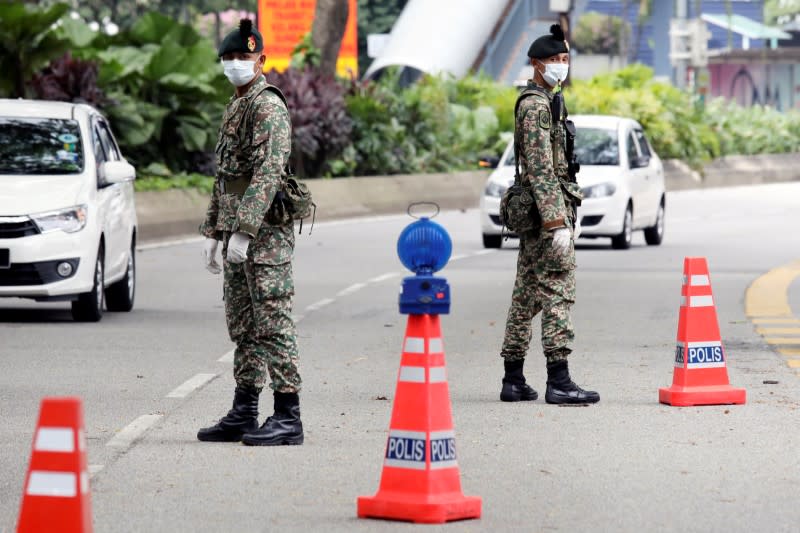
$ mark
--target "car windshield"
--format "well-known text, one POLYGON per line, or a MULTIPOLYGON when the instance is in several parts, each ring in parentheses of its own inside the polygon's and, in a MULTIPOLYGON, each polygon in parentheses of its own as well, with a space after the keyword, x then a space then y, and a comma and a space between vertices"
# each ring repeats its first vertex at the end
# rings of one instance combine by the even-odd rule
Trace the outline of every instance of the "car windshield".
MULTIPOLYGON (((583 165, 619 165, 619 153, 616 130, 589 128, 577 128, 575 144, 576 155, 579 163, 583 165)), ((504 166, 515 166, 514 150, 511 149, 503 163, 504 166)))
POLYGON ((53 174, 74 174, 82 172, 84 164, 79 125, 75 120, 44 118, 22 118, 0 117, 0 174, 26 174, 30 175, 53 174))
POLYGON ((575 151, 578 162, 582 165, 619 165, 619 144, 617 138, 617 133, 615 130, 591 128, 578 128, 575 141, 575 151))

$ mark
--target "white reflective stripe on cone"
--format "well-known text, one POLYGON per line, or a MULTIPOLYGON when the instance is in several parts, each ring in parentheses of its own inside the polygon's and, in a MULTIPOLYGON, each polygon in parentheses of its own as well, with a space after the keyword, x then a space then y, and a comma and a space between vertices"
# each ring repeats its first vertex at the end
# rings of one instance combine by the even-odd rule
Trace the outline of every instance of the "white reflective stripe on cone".
POLYGON ((77 496, 77 478, 76 474, 69 472, 58 472, 32 471, 29 478, 26 494, 34 496, 71 497, 77 496))
POLYGON ((709 307, 714 305, 712 295, 706 295, 704 296, 691 296, 690 298, 689 307, 709 307))
POLYGON ((710 285, 709 275, 692 275, 690 285, 693 286, 706 286, 710 285))
POLYGON ((425 383, 425 368, 423 367, 401 366, 398 380, 401 382, 425 383))
POLYGON ((40 427, 37 433, 34 447, 34 451, 63 452, 67 453, 75 451, 74 432, 72 428, 64 427, 40 427))
POLYGON ((78 436, 79 450, 81 451, 85 451, 87 447, 86 442, 86 437, 85 428, 84 430, 83 428, 79 430, 78 436))
POLYGON ((424 353, 424 339, 416 337, 408 337, 406 340, 404 350, 407 353, 424 353))
POLYGON ((429 353, 433 354, 436 353, 443 353, 443 344, 441 338, 431 338, 429 342, 429 353))
POLYGON ((445 367, 431 367, 429 371, 429 379, 430 383, 437 383, 446 382, 446 372, 445 367))

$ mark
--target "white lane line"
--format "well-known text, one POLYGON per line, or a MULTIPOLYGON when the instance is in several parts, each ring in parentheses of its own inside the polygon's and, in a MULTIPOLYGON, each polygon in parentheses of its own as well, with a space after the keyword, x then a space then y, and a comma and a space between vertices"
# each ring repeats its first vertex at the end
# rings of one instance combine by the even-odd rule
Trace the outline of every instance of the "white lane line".
POLYGON ((380 275, 368 280, 368 283, 377 283, 391 279, 400 276, 401 274, 397 272, 391 272, 380 275))
POLYGON ((367 283, 356 283, 340 291, 335 295, 338 297, 342 297, 350 295, 367 286, 367 283))
POLYGON ((292 320, 296 323, 298 323, 303 320, 303 319, 305 315, 301 314, 294 314, 296 315, 292 315, 292 320))
POLYGON ((488 250, 481 250, 473 252, 472 256, 478 256, 485 255, 489 254, 496 253, 496 250, 490 250, 486 249, 488 250))
POLYGON ((325 298, 306 307, 306 312, 311 312, 316 311, 336 301, 332 298, 325 298))
POLYGON ((234 357, 235 349, 233 349, 226 353, 217 360, 219 362, 227 363, 231 363, 234 361, 234 357))
POLYGON ((163 415, 157 414, 149 414, 140 416, 120 431, 106 443, 106 447, 116 448, 122 450, 129 448, 132 444, 144 434, 147 430, 161 419, 163 415))
POLYGON ((196 237, 190 237, 186 238, 163 241, 147 244, 139 245, 136 247, 137 251, 143 251, 156 249, 184 244, 195 243, 203 241, 205 238, 201 236, 196 237))
POLYGON ((199 373, 186 381, 166 395, 167 398, 184 398, 210 381, 215 378, 218 374, 203 373, 199 373))
POLYGON ((93 477, 98 473, 103 470, 103 469, 105 465, 101 464, 89 464, 88 467, 90 478, 93 477))
POLYGON ((450 257, 449 261, 455 261, 463 259, 469 256, 465 254, 458 254, 450 257))

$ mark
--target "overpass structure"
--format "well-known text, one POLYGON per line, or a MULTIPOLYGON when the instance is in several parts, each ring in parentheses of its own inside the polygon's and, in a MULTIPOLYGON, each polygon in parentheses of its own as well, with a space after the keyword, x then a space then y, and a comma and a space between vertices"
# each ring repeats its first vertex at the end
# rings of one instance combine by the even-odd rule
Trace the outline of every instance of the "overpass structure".
MULTIPOLYGON (((401 68, 401 83, 411 83, 424 73, 448 73, 460 78, 471 71, 482 71, 499 81, 511 84, 526 72, 528 47, 534 38, 549 31, 549 26, 558 21, 560 13, 550 10, 551 0, 409 0, 393 28, 386 45, 367 70, 364 78, 378 78, 387 67, 401 68)), ((580 12, 585 0, 572 1, 574 12, 580 12)))

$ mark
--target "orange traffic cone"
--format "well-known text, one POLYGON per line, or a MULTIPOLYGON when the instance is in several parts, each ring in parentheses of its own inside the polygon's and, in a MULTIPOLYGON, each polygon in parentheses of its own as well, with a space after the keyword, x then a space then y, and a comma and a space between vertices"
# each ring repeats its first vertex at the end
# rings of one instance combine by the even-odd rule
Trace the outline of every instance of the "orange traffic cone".
POLYGON ((722 345, 721 338, 711 287, 706 258, 694 258, 687 257, 684 261, 684 275, 677 336, 677 347, 675 357, 673 383, 670 388, 659 388, 659 402, 675 406, 730 404, 744 404, 746 400, 746 393, 744 389, 732 387, 729 382, 726 366, 726 355, 722 345))
POLYGON ((442 523, 448 521, 481 517, 481 497, 467 497, 462 494, 456 451, 444 355, 438 315, 412 315, 408 319, 403 353, 398 378, 380 487, 375 497, 358 497, 357 508, 358 516, 411 521, 421 523, 442 523))
POLYGON ((44 398, 41 403, 39 418, 34 437, 32 455, 25 482, 17 533, 56 531, 67 533, 84 533, 92 531, 91 507, 87 466, 86 442, 81 399, 72 397, 59 398, 44 398))

